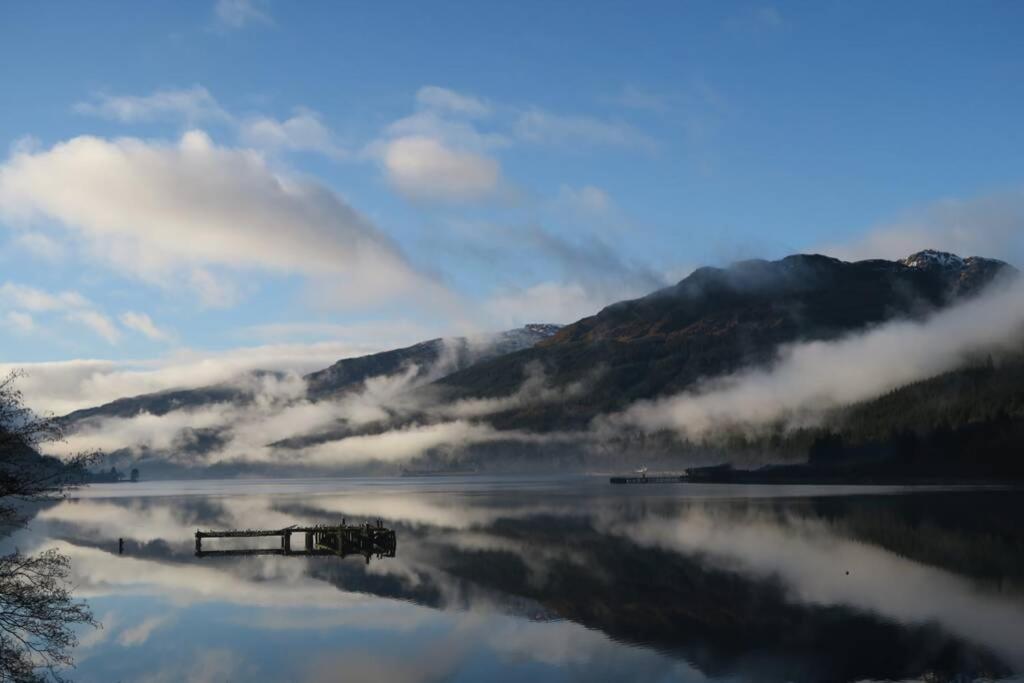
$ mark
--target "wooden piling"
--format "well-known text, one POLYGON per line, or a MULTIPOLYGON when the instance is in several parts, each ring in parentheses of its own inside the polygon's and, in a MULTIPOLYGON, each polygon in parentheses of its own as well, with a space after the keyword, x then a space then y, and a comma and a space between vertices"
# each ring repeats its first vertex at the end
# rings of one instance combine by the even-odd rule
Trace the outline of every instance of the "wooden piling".
POLYGON ((394 531, 383 527, 382 520, 376 520, 376 525, 366 523, 362 525, 348 526, 344 524, 336 526, 318 525, 307 527, 293 526, 277 530, 255 530, 195 531, 195 552, 197 556, 236 555, 289 555, 322 556, 331 555, 343 557, 355 554, 364 556, 369 561, 370 556, 385 557, 394 557, 397 544, 394 531), (265 549, 204 550, 202 544, 204 538, 258 538, 275 536, 280 538, 279 548, 265 549), (301 533, 305 537, 302 549, 292 548, 291 539, 292 533, 301 533))

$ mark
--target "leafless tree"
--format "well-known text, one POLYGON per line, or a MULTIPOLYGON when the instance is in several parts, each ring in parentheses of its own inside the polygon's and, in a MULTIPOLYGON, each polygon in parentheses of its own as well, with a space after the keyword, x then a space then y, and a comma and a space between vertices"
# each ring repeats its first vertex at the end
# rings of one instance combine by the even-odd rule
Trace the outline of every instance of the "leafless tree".
MULTIPOLYGON (((72 665, 70 652, 77 643, 73 626, 80 624, 97 625, 87 605, 73 599, 68 586, 70 561, 54 548, 32 555, 16 552, 0 556, 0 683, 21 683, 62 680, 60 670, 72 665)), ((36 449, 40 444, 62 440, 64 435, 60 421, 51 415, 40 415, 29 409, 15 383, 21 373, 13 372, 0 380, 0 527, 7 532, 25 522, 23 511, 27 505, 61 496, 80 481, 87 465, 95 461, 99 454, 79 454, 65 462, 39 455, 36 449)))
POLYGON ((67 583, 70 567, 69 559, 54 548, 29 556, 18 552, 0 557, 0 681, 19 682, 61 680, 60 669, 72 665, 71 650, 78 642, 71 626, 77 624, 96 624, 87 605, 72 598, 67 583))

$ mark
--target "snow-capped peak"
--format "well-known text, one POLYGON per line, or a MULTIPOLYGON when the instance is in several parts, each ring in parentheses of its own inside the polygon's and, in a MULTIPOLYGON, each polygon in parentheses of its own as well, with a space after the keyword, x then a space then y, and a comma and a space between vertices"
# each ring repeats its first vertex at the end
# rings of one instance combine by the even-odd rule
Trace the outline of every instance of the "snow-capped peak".
POLYGON ((534 323, 529 323, 524 326, 524 329, 528 332, 538 335, 545 336, 551 336, 558 332, 562 328, 562 324, 534 323))
POLYGON ((915 253, 900 261, 904 265, 909 267, 918 268, 940 267, 945 268, 963 268, 965 265, 965 259, 955 254, 928 249, 915 253))

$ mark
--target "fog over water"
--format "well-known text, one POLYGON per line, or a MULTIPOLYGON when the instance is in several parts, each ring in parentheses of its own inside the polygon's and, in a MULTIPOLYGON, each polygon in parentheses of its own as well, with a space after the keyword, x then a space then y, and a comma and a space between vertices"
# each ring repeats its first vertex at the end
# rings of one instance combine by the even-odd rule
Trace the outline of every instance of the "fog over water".
POLYGON ((604 479, 447 477, 420 479, 241 480, 95 485, 38 510, 30 528, 1 541, 31 552, 55 545, 71 557, 77 594, 88 599, 105 628, 81 632, 76 681, 338 680, 428 681, 453 680, 740 680, 765 681, 950 679, 955 676, 1006 678, 1024 673, 1024 564, 1024 505, 1017 491, 843 487, 690 485, 610 487, 604 479), (292 524, 335 523, 380 520, 398 534, 396 557, 194 557, 195 529, 282 528, 292 524))

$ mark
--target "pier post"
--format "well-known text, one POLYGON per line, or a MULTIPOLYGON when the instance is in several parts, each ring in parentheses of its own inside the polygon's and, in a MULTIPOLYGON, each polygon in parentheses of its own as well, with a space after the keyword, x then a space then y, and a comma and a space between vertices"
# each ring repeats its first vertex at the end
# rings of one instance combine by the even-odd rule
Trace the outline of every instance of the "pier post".
POLYGON ((281 529, 251 529, 216 531, 195 531, 195 547, 197 556, 254 555, 298 555, 302 556, 321 555, 336 555, 343 557, 350 555, 363 555, 367 561, 375 555, 379 557, 394 556, 395 532, 382 526, 382 519, 352 526, 338 525, 293 526, 281 529), (204 551, 202 541, 208 538, 264 538, 279 536, 279 547, 204 551), (293 549, 291 539, 294 533, 302 534, 303 538, 298 549, 293 549))

